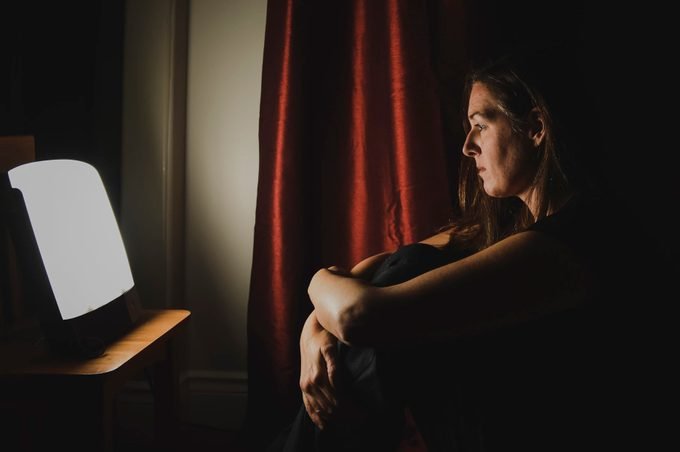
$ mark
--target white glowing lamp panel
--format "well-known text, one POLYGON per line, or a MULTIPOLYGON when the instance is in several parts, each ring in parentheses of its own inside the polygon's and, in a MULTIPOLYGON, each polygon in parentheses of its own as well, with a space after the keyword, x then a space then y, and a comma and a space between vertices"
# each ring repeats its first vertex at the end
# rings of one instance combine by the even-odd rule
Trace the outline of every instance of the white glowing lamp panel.
POLYGON ((134 284, 127 256, 117 223, 102 181, 96 169, 87 163, 71 160, 44 160, 21 165, 8 172, 11 185, 22 192, 29 218, 54 296, 63 319, 68 320, 99 308, 130 290, 134 284))

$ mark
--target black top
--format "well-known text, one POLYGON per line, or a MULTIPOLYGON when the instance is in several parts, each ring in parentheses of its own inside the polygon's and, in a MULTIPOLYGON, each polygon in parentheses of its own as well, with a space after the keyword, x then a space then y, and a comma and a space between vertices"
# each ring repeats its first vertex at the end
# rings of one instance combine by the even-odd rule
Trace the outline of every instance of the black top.
POLYGON ((453 254, 447 250, 434 247, 434 246, 422 243, 413 243, 399 248, 385 259, 375 272, 370 281, 371 284, 377 286, 387 286, 400 283, 410 279, 435 268, 451 262, 462 256, 453 254))
POLYGON ((654 309, 647 299, 655 287, 651 279, 653 259, 644 247, 631 240, 637 231, 630 220, 621 221, 624 211, 601 199, 579 196, 572 199, 560 211, 535 223, 528 229, 546 234, 566 245, 589 277, 588 298, 581 306, 492 332, 480 337, 469 339, 461 351, 470 367, 460 380, 462 390, 468 393, 467 424, 474 429, 465 433, 479 439, 470 450, 580 450, 613 450, 622 445, 643 445, 649 439, 641 434, 649 406, 643 401, 650 382, 644 348, 651 346, 647 337, 640 339, 637 334, 650 331, 654 316, 654 309))
MULTIPOLYGON (((641 399, 650 379, 638 379, 643 343, 631 338, 646 311, 643 299, 649 288, 638 263, 647 262, 644 247, 632 245, 628 236, 634 233, 619 224, 620 213, 595 198, 575 197, 557 213, 538 221, 528 229, 549 235, 567 246, 588 274, 591 285, 587 302, 575 308, 470 337, 461 338, 444 345, 450 359, 443 364, 430 362, 417 364, 425 385, 436 380, 441 372, 451 393, 435 391, 442 396, 423 411, 431 412, 440 402, 448 408, 439 414, 448 418, 440 424, 452 430, 444 433, 425 423, 440 422, 435 419, 417 420, 425 430, 438 431, 429 445, 431 450, 495 451, 517 450, 531 451, 590 450, 607 450, 630 441, 640 429, 644 407, 641 399)), ((419 243, 400 248, 379 267, 371 282, 376 285, 395 284, 462 257, 419 243)))

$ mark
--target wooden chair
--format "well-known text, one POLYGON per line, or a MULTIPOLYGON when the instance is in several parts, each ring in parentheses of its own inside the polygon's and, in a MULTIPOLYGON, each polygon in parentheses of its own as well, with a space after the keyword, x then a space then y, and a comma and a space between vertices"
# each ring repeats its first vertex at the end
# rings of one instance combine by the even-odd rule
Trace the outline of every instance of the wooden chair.
MULTIPOLYGON (((21 303, 22 293, 14 246, 10 238, 6 225, 4 213, 0 209, 0 338, 6 334, 10 334, 14 331, 36 323, 36 320, 31 318, 25 308, 24 303, 21 303)), ((35 141, 33 136, 25 135, 21 136, 0 136, 0 174, 6 172, 15 167, 35 160, 35 141)))

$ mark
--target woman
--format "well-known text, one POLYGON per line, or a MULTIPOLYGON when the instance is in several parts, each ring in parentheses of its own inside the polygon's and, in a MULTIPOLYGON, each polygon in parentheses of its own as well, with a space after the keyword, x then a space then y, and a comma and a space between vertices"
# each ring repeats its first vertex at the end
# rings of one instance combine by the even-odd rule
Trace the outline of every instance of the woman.
MULTIPOLYGON (((600 150, 590 120, 594 107, 575 77, 567 76, 563 57, 551 51, 504 58, 469 75, 464 93, 466 139, 459 183, 460 218, 442 232, 420 243, 448 255, 448 262, 398 284, 379 286, 369 281, 391 252, 369 257, 347 272, 336 267, 319 270, 311 280, 308 292, 314 307, 301 333, 301 385, 305 409, 313 423, 322 431, 356 417, 347 415, 347 396, 338 389, 340 372, 345 362, 337 358, 336 345, 377 349, 380 383, 388 398, 411 408, 430 450, 602 450, 621 440, 639 405, 630 372, 623 370, 622 359, 637 359, 630 353, 629 331, 645 326, 644 310, 635 310, 645 293, 641 275, 634 266, 640 259, 629 246, 624 249, 622 229, 615 220, 619 214, 603 188, 596 156, 600 150), (622 286, 621 281, 640 283, 622 286)), ((352 407, 351 413, 362 413, 363 407, 352 407)))

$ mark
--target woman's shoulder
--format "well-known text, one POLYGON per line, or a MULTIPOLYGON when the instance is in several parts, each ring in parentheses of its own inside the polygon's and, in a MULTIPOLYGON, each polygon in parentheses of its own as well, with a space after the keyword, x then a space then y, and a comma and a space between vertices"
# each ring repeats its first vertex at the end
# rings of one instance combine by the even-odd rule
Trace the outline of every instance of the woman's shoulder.
POLYGON ((619 235, 621 231, 617 224, 621 209, 616 208, 617 204, 611 199, 598 194, 580 194, 572 197, 556 212, 539 220, 529 227, 528 230, 548 235, 580 253, 586 252, 593 247, 597 247, 619 235))
POLYGON ((581 195, 572 199, 557 212, 538 221, 528 229, 527 234, 533 233, 556 246, 562 246, 566 254, 589 275, 589 280, 597 282, 602 298, 621 299, 624 295, 622 291, 633 293, 643 293, 655 278, 659 263, 651 248, 640 234, 640 229, 630 207, 626 207, 622 200, 614 196, 592 195, 581 195))

